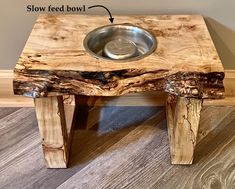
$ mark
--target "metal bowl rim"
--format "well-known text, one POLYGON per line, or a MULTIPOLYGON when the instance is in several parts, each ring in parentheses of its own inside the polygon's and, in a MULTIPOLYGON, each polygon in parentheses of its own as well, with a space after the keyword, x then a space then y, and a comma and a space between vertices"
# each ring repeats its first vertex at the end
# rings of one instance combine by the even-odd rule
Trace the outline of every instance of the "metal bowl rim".
POLYGON ((122 24, 112 24, 99 27, 89 32, 85 37, 83 41, 83 45, 86 51, 91 55, 96 58, 97 58, 108 61, 117 62, 125 62, 139 60, 144 58, 152 53, 156 50, 157 46, 157 40, 153 34, 152 34, 147 30, 141 27, 133 25, 133 24, 128 23, 124 23, 122 24), (121 60, 115 59, 111 59, 107 57, 105 57, 98 55, 91 50, 90 49, 87 44, 89 39, 92 34, 97 32, 98 31, 102 30, 106 28, 111 28, 115 27, 126 28, 127 26, 132 28, 136 28, 139 30, 140 30, 149 36, 152 41, 153 45, 151 47, 148 52, 142 55, 125 59, 119 59, 121 60))

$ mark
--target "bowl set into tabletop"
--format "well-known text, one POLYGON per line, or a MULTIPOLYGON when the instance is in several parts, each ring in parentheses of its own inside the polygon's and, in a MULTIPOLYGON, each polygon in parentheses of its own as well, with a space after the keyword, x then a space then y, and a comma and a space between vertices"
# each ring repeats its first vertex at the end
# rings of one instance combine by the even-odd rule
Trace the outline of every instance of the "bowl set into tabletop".
POLYGON ((115 16, 115 24, 108 25, 107 18, 103 16, 69 15, 45 15, 39 16, 16 66, 14 72, 14 94, 34 98, 37 118, 47 168, 66 168, 68 164, 70 144, 72 133, 72 122, 75 108, 78 104, 80 95, 93 96, 118 96, 133 92, 154 91, 163 91, 167 94, 166 108, 168 131, 172 164, 192 164, 193 156, 199 124, 201 110, 204 99, 208 98, 212 99, 223 98, 224 94, 223 80, 224 76, 224 70, 202 16, 196 15, 163 15, 141 16, 115 16), (70 106, 64 102, 65 96, 75 96, 75 106, 70 106))

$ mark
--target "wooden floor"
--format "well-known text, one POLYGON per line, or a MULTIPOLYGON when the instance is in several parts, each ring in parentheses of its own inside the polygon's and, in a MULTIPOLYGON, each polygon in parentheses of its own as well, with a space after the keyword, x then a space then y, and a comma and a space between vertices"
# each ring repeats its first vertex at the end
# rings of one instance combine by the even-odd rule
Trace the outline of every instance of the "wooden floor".
POLYGON ((196 149, 194 164, 190 166, 172 166, 170 163, 169 150, 166 127, 165 113, 164 108, 156 107, 106 107, 101 109, 95 108, 90 108, 88 115, 86 113, 87 107, 81 107, 78 117, 80 124, 76 124, 76 130, 73 142, 70 165, 70 169, 46 169, 44 165, 34 108, 0 108, 0 188, 7 189, 41 188, 45 189, 56 188, 66 189, 71 188, 87 189, 108 188, 118 188, 143 189, 148 188, 171 189, 194 188, 231 189, 235 189, 235 107, 205 107, 202 112, 198 142, 196 149), (100 120, 98 121, 98 115, 100 115, 100 120), (90 120, 86 120, 87 116, 90 120))

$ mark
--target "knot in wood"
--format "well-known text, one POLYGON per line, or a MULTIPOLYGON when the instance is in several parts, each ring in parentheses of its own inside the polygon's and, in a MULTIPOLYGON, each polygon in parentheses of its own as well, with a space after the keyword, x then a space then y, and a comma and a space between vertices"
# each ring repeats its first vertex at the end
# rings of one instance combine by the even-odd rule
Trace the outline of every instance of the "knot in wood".
POLYGON ((191 88, 191 93, 193 96, 197 96, 199 93, 198 89, 197 88, 193 88, 192 90, 191 88))

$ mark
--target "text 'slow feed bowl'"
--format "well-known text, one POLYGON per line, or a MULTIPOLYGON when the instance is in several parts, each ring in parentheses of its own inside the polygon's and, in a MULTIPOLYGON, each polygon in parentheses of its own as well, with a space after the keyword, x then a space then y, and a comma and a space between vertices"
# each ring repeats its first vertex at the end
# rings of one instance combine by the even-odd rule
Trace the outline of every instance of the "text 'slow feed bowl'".
POLYGON ((116 24, 114 25, 109 25, 97 28, 86 35, 84 42, 84 47, 87 52, 94 57, 109 60, 122 62, 123 61, 131 61, 140 59, 145 57, 152 53, 156 49, 157 43, 155 37, 151 33, 144 29, 130 24, 116 24))

